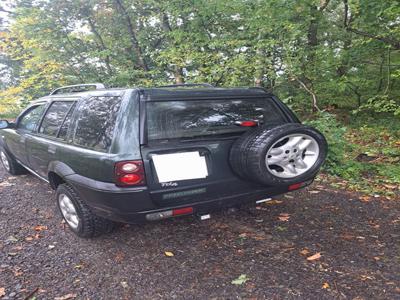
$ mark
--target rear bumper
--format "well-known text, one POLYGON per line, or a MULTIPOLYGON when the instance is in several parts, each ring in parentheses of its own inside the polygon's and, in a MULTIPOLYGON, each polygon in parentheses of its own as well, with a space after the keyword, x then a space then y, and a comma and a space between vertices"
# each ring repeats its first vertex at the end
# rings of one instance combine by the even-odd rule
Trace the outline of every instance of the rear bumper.
MULTIPOLYGON (((183 203, 177 199, 178 206, 170 202, 167 206, 161 206, 156 204, 152 199, 147 187, 127 188, 120 188, 111 183, 100 182, 75 174, 65 178, 77 191, 94 213, 104 218, 119 222, 128 223, 140 223, 147 222, 146 215, 159 212, 192 206, 194 214, 206 214, 214 211, 236 206, 247 203, 253 202, 289 192, 288 186, 258 188, 246 193, 219 196, 217 194, 210 199, 209 194, 206 201, 200 201, 183 203)), ((310 179, 301 186, 304 187, 312 183, 313 179, 310 179)))

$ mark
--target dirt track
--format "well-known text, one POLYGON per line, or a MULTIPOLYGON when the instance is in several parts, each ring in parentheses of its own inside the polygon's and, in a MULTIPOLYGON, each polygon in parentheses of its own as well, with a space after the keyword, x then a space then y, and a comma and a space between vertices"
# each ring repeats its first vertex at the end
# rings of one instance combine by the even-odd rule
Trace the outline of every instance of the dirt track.
POLYGON ((386 201, 376 198, 369 202, 361 202, 356 195, 332 191, 316 184, 306 190, 278 198, 284 202, 245 207, 238 211, 213 214, 211 220, 203 221, 188 217, 137 226, 124 226, 111 235, 91 240, 79 239, 65 228, 55 207, 52 192, 47 185, 30 175, 9 177, 0 166, 0 296, 4 287, 5 296, 1 299, 24 299, 31 294, 34 299, 52 299, 65 296, 64 299, 208 299, 212 298, 225 299, 247 298, 264 299, 331 299, 335 298, 358 299, 400 299, 400 201, 386 201), (247 281, 238 286, 231 282, 242 274, 246 275, 247 281), (321 257, 309 262, 306 258, 320 252, 321 257), (175 256, 167 257, 164 251, 171 251, 175 256))

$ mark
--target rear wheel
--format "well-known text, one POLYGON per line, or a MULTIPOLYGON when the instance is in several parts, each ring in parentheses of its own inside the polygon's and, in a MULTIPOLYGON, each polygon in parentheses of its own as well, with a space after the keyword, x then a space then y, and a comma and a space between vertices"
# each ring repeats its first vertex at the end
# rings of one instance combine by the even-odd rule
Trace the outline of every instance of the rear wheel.
POLYGON ((80 237, 87 238, 92 238, 106 233, 110 233, 115 227, 115 223, 109 220, 100 217, 92 213, 90 209, 84 201, 79 196, 73 188, 68 184, 62 184, 58 186, 56 194, 57 200, 57 204, 65 221, 71 230, 80 237))
POLYGON ((13 158, 3 149, 0 149, 0 159, 3 166, 6 171, 12 175, 17 175, 24 174, 27 172, 25 168, 21 165, 13 158))

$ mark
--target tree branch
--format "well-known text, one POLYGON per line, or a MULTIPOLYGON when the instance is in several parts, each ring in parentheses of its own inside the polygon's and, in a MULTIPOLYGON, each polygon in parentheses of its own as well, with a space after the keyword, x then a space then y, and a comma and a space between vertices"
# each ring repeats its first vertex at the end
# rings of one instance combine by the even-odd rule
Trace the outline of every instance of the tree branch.
POLYGON ((143 52, 139 44, 135 30, 130 17, 127 12, 121 0, 114 0, 114 2, 121 13, 125 20, 133 49, 134 50, 137 57, 138 63, 141 68, 145 71, 149 71, 149 69, 143 54, 143 52))
POLYGON ((377 35, 354 28, 350 26, 351 22, 351 17, 349 17, 349 9, 348 0, 343 0, 344 8, 344 27, 346 31, 351 32, 364 37, 369 38, 380 41, 391 46, 396 50, 400 50, 400 41, 392 38, 386 37, 381 35, 377 35))
POLYGON ((390 38, 378 35, 375 35, 371 33, 366 32, 350 27, 346 27, 346 30, 350 32, 354 33, 361 36, 377 40, 385 43, 393 47, 394 49, 399 50, 400 50, 400 41, 390 38))

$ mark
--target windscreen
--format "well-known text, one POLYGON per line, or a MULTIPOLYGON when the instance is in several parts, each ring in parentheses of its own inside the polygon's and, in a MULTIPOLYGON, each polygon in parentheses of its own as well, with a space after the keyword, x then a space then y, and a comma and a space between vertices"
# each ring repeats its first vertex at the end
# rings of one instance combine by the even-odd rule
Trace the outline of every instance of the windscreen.
POLYGON ((196 100, 148 102, 146 107, 147 117, 148 140, 156 140, 178 138, 190 138, 204 136, 230 134, 236 134, 248 130, 249 127, 238 126, 237 123, 243 121, 255 121, 261 124, 281 123, 285 120, 280 110, 270 98, 259 98, 255 99, 215 100, 196 100))

